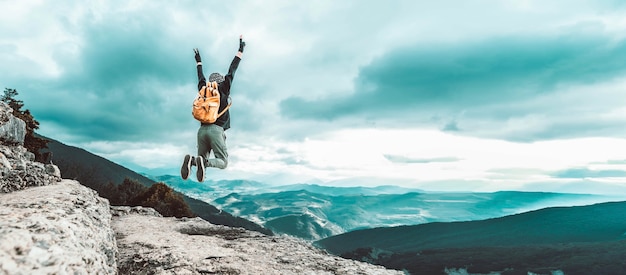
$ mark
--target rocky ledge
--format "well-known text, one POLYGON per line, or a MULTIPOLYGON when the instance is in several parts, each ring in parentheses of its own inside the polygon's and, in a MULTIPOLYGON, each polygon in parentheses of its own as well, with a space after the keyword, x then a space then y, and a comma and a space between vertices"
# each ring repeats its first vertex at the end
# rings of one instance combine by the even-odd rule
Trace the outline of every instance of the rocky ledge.
POLYGON ((333 256, 312 246, 305 241, 289 237, 267 236, 253 231, 212 224, 199 218, 164 218, 151 208, 131 207, 110 207, 107 200, 98 196, 96 192, 72 180, 64 180, 59 183, 40 187, 34 187, 10 193, 0 194, 0 274, 209 274, 404 274, 398 271, 388 270, 381 267, 333 256))
POLYGON ((72 180, 64 180, 56 184, 30 188, 10 193, 0 194, 0 274, 86 274, 94 272, 114 275, 117 270, 116 261, 117 251, 115 235, 111 227, 111 214, 108 201, 98 196, 96 192, 72 180))
POLYGON ((113 218, 112 225, 116 234, 119 251, 118 268, 121 274, 404 274, 398 271, 385 269, 381 267, 333 256, 312 246, 304 241, 289 237, 268 236, 243 229, 211 224, 199 218, 187 219, 168 218, 133 214, 113 218))

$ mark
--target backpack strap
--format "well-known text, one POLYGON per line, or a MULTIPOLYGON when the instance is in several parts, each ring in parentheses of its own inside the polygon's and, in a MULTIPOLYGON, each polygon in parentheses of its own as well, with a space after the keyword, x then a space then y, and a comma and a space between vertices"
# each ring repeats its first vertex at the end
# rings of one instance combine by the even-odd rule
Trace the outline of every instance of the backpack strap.
POLYGON ((229 102, 227 106, 220 112, 217 115, 218 118, 222 116, 230 107, 232 104, 232 100, 230 100, 231 98, 229 95, 229 102))

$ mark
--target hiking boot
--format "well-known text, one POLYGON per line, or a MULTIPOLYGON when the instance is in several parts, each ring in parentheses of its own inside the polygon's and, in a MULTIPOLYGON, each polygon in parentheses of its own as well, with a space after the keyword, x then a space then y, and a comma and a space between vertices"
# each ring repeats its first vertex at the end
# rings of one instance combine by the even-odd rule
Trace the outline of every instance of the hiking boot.
POLYGON ((183 163, 181 169, 181 176, 183 180, 186 180, 188 178, 191 171, 191 167, 194 163, 194 157, 193 157, 189 155, 185 155, 183 163))
POLYGON ((204 178, 205 166, 204 159, 202 156, 198 156, 195 158, 196 162, 197 170, 196 174, 198 182, 202 182, 204 178))

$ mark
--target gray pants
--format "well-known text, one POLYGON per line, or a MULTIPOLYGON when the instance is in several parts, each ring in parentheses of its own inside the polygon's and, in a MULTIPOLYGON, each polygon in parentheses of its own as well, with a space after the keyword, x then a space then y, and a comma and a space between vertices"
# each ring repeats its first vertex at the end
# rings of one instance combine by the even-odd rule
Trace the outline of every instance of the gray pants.
POLYGON ((226 138, 224 130, 221 126, 213 124, 209 125, 203 125, 199 128, 197 136, 198 156, 202 156, 205 160, 205 167, 213 167, 223 169, 227 167, 228 163, 228 155, 225 140, 226 138), (215 158, 209 159, 210 152, 213 151, 215 158))

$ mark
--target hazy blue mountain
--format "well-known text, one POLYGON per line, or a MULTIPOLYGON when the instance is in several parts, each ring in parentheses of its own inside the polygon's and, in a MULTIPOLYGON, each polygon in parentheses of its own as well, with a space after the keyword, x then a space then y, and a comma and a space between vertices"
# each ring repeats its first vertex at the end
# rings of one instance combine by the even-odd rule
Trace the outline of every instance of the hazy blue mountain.
POLYGON ((178 176, 169 175, 153 176, 145 173, 145 176, 153 180, 163 182, 174 188, 179 188, 187 193, 210 200, 225 196, 231 193, 248 194, 276 193, 287 191, 298 191, 303 190, 314 193, 329 195, 368 195, 391 194, 402 194, 412 192, 420 192, 423 190, 412 188, 407 188, 398 186, 384 185, 373 187, 363 187, 359 186, 351 187, 345 187, 327 186, 316 184, 301 183, 286 185, 273 185, 257 181, 247 180, 219 180, 217 181, 208 179, 201 183, 191 180, 183 180, 178 176))
POLYGON ((327 186, 315 184, 310 184, 300 183, 302 184, 297 184, 278 186, 270 187, 266 189, 265 193, 270 193, 286 191, 297 191, 302 190, 314 193, 338 196, 361 195, 399 194, 414 192, 423 192, 423 190, 412 188, 398 187, 400 186, 385 185, 373 187, 364 187, 360 186, 348 187, 343 187, 327 186))
POLYGON ((301 237, 301 238, 315 240, 320 239, 326 236, 331 236, 335 232, 332 227, 326 227, 327 222, 318 218, 317 216, 308 213, 304 214, 289 214, 270 220, 265 223, 265 227, 269 228, 270 230, 284 234, 301 237))
POLYGON ((270 185, 255 181, 245 180, 220 180, 216 181, 208 179, 200 183, 190 179, 184 180, 178 175, 164 175, 158 176, 144 175, 155 181, 163 182, 174 189, 189 196, 209 202, 211 202, 220 197, 226 196, 232 193, 255 194, 267 189, 270 185))
MULTIPOLYGON (((73 146, 69 146, 55 140, 45 137, 41 137, 49 140, 48 147, 45 151, 52 152, 52 161, 59 167, 63 178, 76 179, 82 184, 96 190, 102 188, 108 183, 120 184, 126 178, 133 179, 147 186, 153 185, 155 181, 143 175, 138 174, 133 171, 87 151, 73 146)), ((185 201, 196 215, 212 223, 246 228, 250 230, 258 231, 267 234, 272 234, 271 231, 257 224, 243 218, 234 216, 227 212, 217 208, 205 201, 190 197, 181 192, 185 201)))
POLYGON ((608 200, 604 197, 588 195, 533 192, 457 193, 427 193, 422 191, 393 186, 369 187, 336 187, 311 184, 300 184, 276 186, 253 181, 240 180, 234 181, 210 181, 199 183, 192 181, 182 181, 178 176, 162 176, 153 178, 165 182, 176 190, 195 198, 208 201, 226 211, 271 228, 274 232, 292 235, 307 239, 314 240, 358 229, 404 225, 412 225, 438 221, 467 221, 498 217, 552 206, 569 205, 584 205, 608 200))
POLYGON ((416 225, 358 230, 320 240, 315 243, 331 252, 345 257, 367 261, 398 269, 406 269, 415 274, 443 274, 444 268, 467 268, 471 272, 487 273, 500 270, 502 274, 526 274, 530 271, 541 274, 550 274, 550 271, 561 270, 568 274, 623 274, 626 268, 626 202, 610 202, 584 206, 547 208, 508 216, 477 221, 457 222, 439 222, 416 225))
POLYGON ((438 221, 467 221, 498 217, 540 208, 568 201, 571 203, 578 200, 586 201, 592 196, 584 195, 545 193, 504 192, 488 193, 423 193, 385 194, 368 196, 362 195, 353 195, 333 196, 301 190, 249 195, 234 193, 213 201, 216 205, 233 213, 261 223, 270 224, 273 231, 279 233, 285 233, 305 238, 325 237, 362 228, 419 224, 438 221), (301 226, 307 230, 297 233, 288 223, 271 222, 286 216, 300 217, 299 222, 310 222, 308 226, 301 226), (314 228, 320 229, 316 232, 309 232, 314 228))

